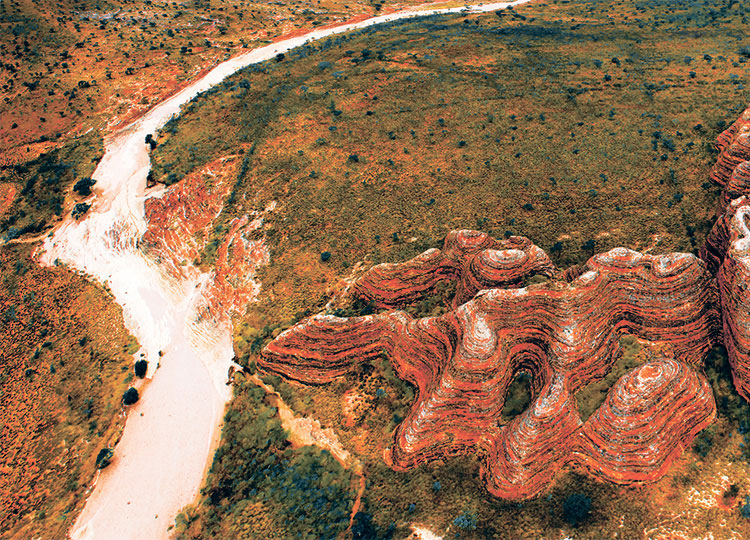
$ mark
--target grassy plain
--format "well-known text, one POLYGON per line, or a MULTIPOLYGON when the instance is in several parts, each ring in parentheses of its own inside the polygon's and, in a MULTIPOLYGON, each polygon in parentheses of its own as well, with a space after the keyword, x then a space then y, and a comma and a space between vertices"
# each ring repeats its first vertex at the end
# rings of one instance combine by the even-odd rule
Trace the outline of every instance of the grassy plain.
MULTIPOLYGON (((271 262, 261 273, 261 298, 237 318, 235 344, 240 361, 251 367, 260 347, 282 328, 321 309, 341 288, 341 281, 379 262, 404 260, 440 243, 453 228, 476 228, 500 237, 511 234, 527 235, 562 267, 582 262, 593 254, 619 245, 653 253, 698 250, 712 222, 718 190, 708 182, 715 136, 747 107, 748 9, 738 2, 562 0, 532 4, 499 14, 441 17, 402 22, 328 39, 241 72, 195 100, 158 137, 152 160, 156 180, 175 183, 190 171, 222 155, 245 152, 237 183, 212 240, 220 243, 230 219, 277 201, 276 210, 266 215, 263 233, 271 250, 271 262)), ((721 410, 719 420, 658 484, 624 489, 570 474, 562 475, 546 495, 520 505, 499 501, 486 495, 473 457, 438 463, 406 473, 394 473, 383 464, 382 451, 413 397, 413 390, 393 376, 386 362, 364 368, 328 386, 308 388, 270 380, 295 410, 335 428, 343 443, 362 459, 367 483, 362 506, 346 538, 405 538, 411 523, 423 523, 447 538, 639 538, 662 534, 690 538, 711 532, 715 539, 750 534, 750 522, 740 513, 748 485, 746 405, 736 396, 727 377, 725 356, 719 349, 709 358, 709 371, 721 410), (579 492, 592 499, 591 513, 574 528, 563 519, 564 500, 579 492), (355 424, 346 425, 341 395, 352 391, 364 397, 355 424)), ((229 415, 222 445, 199 506, 190 510, 190 527, 181 529, 182 538, 220 537, 256 524, 243 538, 261 537, 287 527, 279 507, 259 491, 245 490, 225 458, 234 454, 235 467, 245 467, 239 447, 257 445, 238 435, 242 425, 255 425, 249 390, 239 387, 229 415), (263 502, 265 511, 247 512, 263 502)), ((351 477, 331 463, 340 486, 349 485, 351 477)), ((197 262, 210 268, 213 256, 209 248, 197 262)), ((301 538, 327 537, 312 527, 301 538)))
POLYGON ((134 338, 124 329, 121 310, 106 291, 62 267, 42 268, 31 259, 31 245, 0 248, 0 348, 2 355, 0 378, 0 527, 2 538, 62 538, 80 509, 95 471, 96 457, 102 448, 115 445, 124 423, 121 397, 132 374, 132 354, 139 348, 134 338))
POLYGON ((0 183, 14 183, 17 195, 0 226, 0 238, 21 234, 32 235, 51 226, 60 215, 69 212, 76 201, 69 198, 70 188, 76 179, 85 178, 91 161, 101 158, 101 139, 107 132, 126 124, 200 74, 233 55, 270 42, 283 35, 341 22, 357 15, 369 15, 421 3, 413 0, 399 2, 355 0, 302 0, 294 2, 259 2, 248 0, 191 0, 178 3, 160 0, 96 1, 9 0, 0 4, 0 183), (39 193, 23 189, 37 173, 38 161, 57 161, 78 172, 61 179, 52 171, 43 171, 44 176, 51 176, 52 193, 39 193))
POLYGON ((257 2, 249 0, 191 0, 177 3, 160 0, 139 0, 86 2, 73 0, 53 1, 11 0, 0 4, 0 72, 3 76, 0 109, 5 124, 0 139, 0 152, 44 136, 53 139, 93 127, 99 128, 103 121, 112 125, 132 117, 174 90, 187 79, 247 47, 254 47, 291 32, 339 22, 357 14, 371 14, 419 2, 381 2, 326 0, 303 0, 292 2, 257 2))

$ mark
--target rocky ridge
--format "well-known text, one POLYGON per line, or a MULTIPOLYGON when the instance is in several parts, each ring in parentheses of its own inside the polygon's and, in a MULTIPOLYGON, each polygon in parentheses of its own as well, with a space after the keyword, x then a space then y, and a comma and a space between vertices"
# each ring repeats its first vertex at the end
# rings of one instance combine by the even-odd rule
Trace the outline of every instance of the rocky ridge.
POLYGON ((748 149, 750 133, 750 108, 738 120, 718 137, 719 158, 711 176, 713 181, 724 187, 716 221, 700 254, 716 275, 720 297, 724 340, 732 370, 735 387, 742 397, 750 402, 750 311, 748 307, 750 296, 748 289, 750 282, 750 230, 748 226, 750 207, 750 153, 748 149))

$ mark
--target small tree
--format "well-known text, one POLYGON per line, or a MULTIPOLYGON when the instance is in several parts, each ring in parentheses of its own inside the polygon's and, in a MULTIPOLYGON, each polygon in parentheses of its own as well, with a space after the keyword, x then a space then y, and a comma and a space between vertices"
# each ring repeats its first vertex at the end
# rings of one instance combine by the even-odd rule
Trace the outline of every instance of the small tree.
POLYGON ((91 195, 91 187, 97 183, 95 179, 85 177, 87 178, 82 178, 75 183, 72 190, 76 192, 80 195, 85 197, 91 195))
POLYGON ((127 406, 134 404, 139 400, 139 394, 136 388, 130 387, 123 395, 123 404, 127 406))
POLYGON ((453 520, 453 524, 460 528, 466 530, 476 530, 478 521, 476 514, 470 513, 463 511, 460 515, 453 520))
POLYGON ((96 467, 100 469, 107 467, 110 463, 114 453, 111 448, 106 447, 101 449, 98 454, 96 460, 96 467))
POLYGON ((139 360, 135 362, 134 367, 135 375, 140 378, 145 377, 147 371, 148 363, 146 360, 139 360))

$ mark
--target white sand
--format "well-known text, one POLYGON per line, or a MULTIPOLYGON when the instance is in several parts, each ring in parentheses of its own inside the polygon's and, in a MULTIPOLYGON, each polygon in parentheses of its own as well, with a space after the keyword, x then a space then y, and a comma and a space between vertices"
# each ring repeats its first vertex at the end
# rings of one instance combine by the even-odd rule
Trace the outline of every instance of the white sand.
POLYGON ((169 538, 168 528, 181 508, 195 500, 218 438, 221 417, 232 390, 224 384, 232 357, 231 330, 226 323, 207 329, 205 321, 196 325, 194 306, 200 302, 206 276, 191 268, 188 277, 179 281, 167 277, 166 272, 137 248, 138 240, 146 229, 143 200, 150 163, 144 136, 154 133, 187 102, 241 68, 268 59, 310 41, 351 30, 414 16, 465 11, 487 12, 531 1, 522 0, 463 8, 403 12, 375 17, 361 22, 313 31, 305 35, 271 44, 226 61, 107 140, 105 155, 94 173, 96 199, 85 218, 78 222, 69 218, 43 246, 42 263, 52 264, 56 259, 108 285, 123 309, 126 325, 138 339, 149 362, 149 374, 153 379, 138 404, 132 407, 112 464, 102 474, 70 534, 74 540, 141 540, 169 538))

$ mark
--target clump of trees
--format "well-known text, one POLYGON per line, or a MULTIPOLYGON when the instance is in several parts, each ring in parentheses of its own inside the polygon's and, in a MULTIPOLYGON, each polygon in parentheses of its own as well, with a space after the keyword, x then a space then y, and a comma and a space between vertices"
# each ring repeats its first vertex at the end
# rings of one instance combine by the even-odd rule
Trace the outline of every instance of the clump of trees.
POLYGON ((566 498, 563 504, 563 516, 566 522, 573 526, 577 526, 581 522, 587 519, 590 514, 591 508, 591 498, 582 493, 573 493, 566 498))
POLYGON ((469 513, 465 511, 453 520, 453 524, 461 529, 468 530, 474 530, 477 528, 478 520, 477 515, 473 513, 469 513))
POLYGON ((204 492, 206 499, 199 509, 203 530, 196 532, 197 537, 187 531, 178 531, 178 538, 201 538, 226 535, 239 538, 240 531, 249 526, 257 535, 263 535, 263 527, 272 527, 274 531, 282 530, 289 538, 335 538, 348 527, 353 498, 351 473, 340 466, 327 451, 308 446, 296 450, 290 447, 275 408, 264 403, 265 391, 249 383, 241 383, 234 405, 227 413, 223 432, 224 444, 217 450, 204 492), (257 504, 263 504, 263 518, 251 513, 247 510, 257 504))

